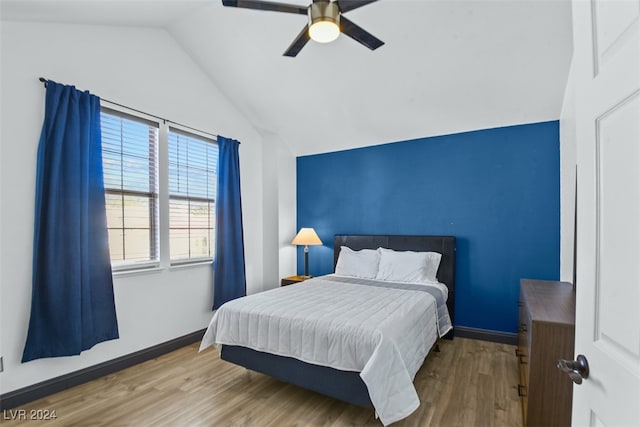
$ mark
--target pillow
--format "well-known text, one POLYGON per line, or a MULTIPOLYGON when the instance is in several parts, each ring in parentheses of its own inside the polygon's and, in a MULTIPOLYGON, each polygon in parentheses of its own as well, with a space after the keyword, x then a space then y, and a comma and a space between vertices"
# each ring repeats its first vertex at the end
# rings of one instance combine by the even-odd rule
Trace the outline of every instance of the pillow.
POLYGON ((417 283, 433 283, 437 282, 436 276, 442 255, 440 253, 430 252, 396 251, 384 248, 378 248, 380 255, 380 259, 379 268, 376 276, 376 280, 417 283))
POLYGON ((373 279, 376 278, 380 256, 379 251, 371 249, 366 249, 355 251, 345 246, 341 246, 341 248, 335 270, 335 274, 345 276, 373 279))

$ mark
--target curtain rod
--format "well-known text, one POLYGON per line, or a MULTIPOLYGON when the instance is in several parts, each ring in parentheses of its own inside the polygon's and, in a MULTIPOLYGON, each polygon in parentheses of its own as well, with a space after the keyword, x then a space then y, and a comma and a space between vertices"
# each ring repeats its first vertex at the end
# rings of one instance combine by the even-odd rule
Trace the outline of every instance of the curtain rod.
MULTIPOLYGON (((212 136, 217 139, 218 135, 207 132, 176 122, 172 121, 156 115, 152 114, 136 109, 127 106, 116 102, 111 101, 105 98, 100 98, 105 101, 123 108, 143 114, 161 120, 165 123, 172 123, 179 126, 208 135, 212 136)), ((43 77, 39 77, 39 81, 43 83, 46 89, 49 80, 43 77)))

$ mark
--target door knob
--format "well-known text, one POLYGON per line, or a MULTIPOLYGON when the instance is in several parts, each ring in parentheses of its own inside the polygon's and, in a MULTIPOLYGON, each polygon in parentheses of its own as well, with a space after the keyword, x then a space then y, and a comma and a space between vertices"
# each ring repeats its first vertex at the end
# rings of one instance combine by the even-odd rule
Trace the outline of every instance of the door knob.
POLYGON ((576 360, 572 361, 561 359, 557 361, 557 368, 568 375, 572 380, 575 384, 581 384, 583 379, 587 379, 589 376, 589 368, 587 358, 583 355, 578 355, 576 360))

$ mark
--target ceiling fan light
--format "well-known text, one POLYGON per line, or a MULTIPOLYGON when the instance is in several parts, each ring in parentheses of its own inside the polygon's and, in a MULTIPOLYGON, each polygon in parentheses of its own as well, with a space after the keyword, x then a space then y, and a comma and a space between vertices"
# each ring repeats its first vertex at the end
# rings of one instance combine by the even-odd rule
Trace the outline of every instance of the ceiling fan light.
POLYGON ((311 39, 317 42, 324 43, 328 43, 337 39, 340 33, 339 21, 340 17, 340 11, 336 3, 327 1, 316 1, 308 8, 309 22, 309 27, 308 32, 311 39))
POLYGON ((340 33, 339 26, 334 22, 326 20, 328 21, 318 21, 312 24, 309 28, 309 35, 311 39, 317 42, 322 43, 328 43, 333 41, 337 39, 340 33))

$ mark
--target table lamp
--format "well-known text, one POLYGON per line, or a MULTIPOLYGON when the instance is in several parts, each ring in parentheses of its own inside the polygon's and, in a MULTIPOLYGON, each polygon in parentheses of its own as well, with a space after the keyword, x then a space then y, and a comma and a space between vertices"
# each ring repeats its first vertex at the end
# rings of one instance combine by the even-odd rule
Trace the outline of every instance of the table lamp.
POLYGON ((291 243, 295 245, 304 245, 304 263, 305 267, 304 276, 305 278, 309 278, 308 254, 309 249, 308 248, 309 245, 322 245, 321 241, 316 233, 313 228, 301 228, 297 235, 294 238, 291 243))

